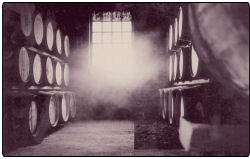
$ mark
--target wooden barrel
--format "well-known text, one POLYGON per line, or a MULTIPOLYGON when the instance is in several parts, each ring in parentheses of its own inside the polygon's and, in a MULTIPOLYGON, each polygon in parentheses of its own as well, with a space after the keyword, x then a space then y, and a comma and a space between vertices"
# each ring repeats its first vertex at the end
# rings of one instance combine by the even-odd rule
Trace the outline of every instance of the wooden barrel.
POLYGON ((168 94, 167 110, 168 116, 168 123, 172 125, 173 123, 174 125, 174 100, 173 91, 169 91, 168 94))
POLYGON ((174 37, 173 28, 171 24, 169 27, 169 29, 168 36, 169 34, 168 41, 168 49, 171 50, 172 50, 174 42, 174 38, 173 35, 174 37))
POLYGON ((168 94, 163 91, 163 103, 162 112, 162 116, 163 120, 167 120, 167 115, 168 117, 167 112, 167 101, 168 99, 167 98, 168 94))
POLYGON ((223 3, 219 4, 199 3, 191 4, 189 8, 189 12, 190 28, 192 35, 193 42, 198 54, 207 66, 210 71, 223 86, 228 87, 238 91, 241 94, 247 98, 249 98, 249 5, 246 3, 223 3))
POLYGON ((69 119, 70 114, 69 99, 67 94, 64 94, 59 97, 60 99, 59 98, 60 102, 60 122, 62 123, 66 123, 69 119))
POLYGON ((67 86, 69 85, 69 67, 67 63, 65 63, 63 69, 63 77, 64 85, 67 86))
POLYGON ((54 61, 49 57, 44 57, 46 58, 45 67, 46 68, 45 71, 46 69, 45 76, 45 81, 44 79, 45 84, 53 85, 54 81, 54 67, 55 67, 54 65, 54 61))
POLYGON ((57 126, 59 119, 59 113, 60 111, 59 106, 59 102, 57 96, 52 96, 48 97, 47 107, 48 106, 49 108, 48 112, 49 114, 49 119, 51 127, 53 128, 57 126))
POLYGON ((70 55, 70 44, 68 35, 65 35, 64 38, 64 46, 63 44, 64 48, 65 57, 69 57, 70 55))
POLYGON ((41 13, 37 13, 36 15, 35 13, 35 16, 33 24, 34 35, 36 44, 39 46, 42 44, 44 36, 44 25, 43 18, 41 13))
POLYGON ((19 45, 23 45, 28 43, 28 41, 30 45, 32 40, 33 34, 33 19, 34 5, 32 4, 11 3, 10 3, 5 3, 3 6, 3 44, 5 47, 11 47, 10 44, 19 45))
POLYGON ((169 33, 170 32, 166 31, 165 40, 165 53, 168 54, 169 50, 169 33))
POLYGON ((45 55, 40 55, 41 59, 42 67, 41 84, 44 86, 53 85, 55 80, 55 60, 50 57, 49 57, 45 55))
POLYGON ((31 77, 31 69, 32 71, 31 64, 32 64, 31 61, 33 60, 25 47, 22 47, 20 50, 19 54, 18 63, 18 67, 21 81, 25 83, 27 83, 29 80, 30 75, 31 77))
POLYGON ((217 105, 218 107, 218 103, 215 99, 214 101, 215 98, 211 98, 206 88, 206 85, 205 87, 201 87, 187 90, 183 90, 181 94, 180 111, 180 116, 191 122, 196 123, 207 123, 212 115, 211 110, 212 112, 217 105), (210 109, 210 113, 209 113, 208 109, 210 109))
POLYGON ((57 29, 56 32, 56 52, 59 54, 57 55, 62 55, 62 34, 60 29, 57 29))
POLYGON ((191 41, 190 29, 189 26, 188 9, 188 5, 186 4, 182 4, 179 9, 178 16, 177 15, 178 19, 178 40, 177 45, 182 46, 188 45, 191 41))
POLYGON ((56 95, 49 93, 43 93, 38 96, 38 101, 42 107, 45 114, 45 118, 43 122, 43 125, 47 125, 48 129, 55 128, 57 125, 59 121, 60 110, 59 105, 58 97, 56 95))
POLYGON ((190 61, 191 47, 183 47, 178 53, 178 75, 179 81, 184 81, 189 80, 191 79, 190 68, 190 61))
POLYGON ((48 129, 48 126, 44 123, 45 119, 45 112, 43 108, 38 102, 36 97, 27 95, 28 96, 21 96, 17 97, 13 96, 12 99, 12 108, 13 124, 14 129, 13 130, 16 135, 18 142, 25 143, 36 144, 40 143, 43 139, 48 129))
POLYGON ((33 23, 34 29, 33 27, 34 31, 35 41, 37 45, 41 45, 43 40, 44 31, 44 27, 43 18, 41 13, 39 13, 35 15, 34 24, 33 23))
POLYGON ((33 78, 36 85, 38 85, 42 83, 42 65, 41 58, 39 54, 36 54, 33 61, 33 71, 32 75, 33 73, 33 78))
POLYGON ((173 63, 173 81, 176 81, 178 78, 178 52, 174 52, 173 57, 174 58, 173 63))
POLYGON ((71 120, 75 119, 77 111, 76 98, 74 94, 72 93, 70 93, 69 96, 69 103, 70 111, 69 109, 70 114, 70 118, 71 120))
POLYGON ((31 133, 34 134, 35 131, 37 127, 38 111, 38 109, 35 101, 31 101, 31 104, 29 110, 29 128, 31 133))
POLYGON ((213 77, 210 74, 210 73, 207 68, 203 62, 203 61, 199 60, 201 59, 199 58, 195 48, 192 45, 191 49, 191 53, 189 57, 190 63, 189 69, 190 68, 191 79, 207 79, 213 77))
POLYGON ((176 47, 178 40, 178 35, 179 37, 178 32, 178 20, 179 19, 175 18, 173 27, 174 37, 174 43, 173 43, 176 47))
POLYGON ((4 61, 3 65, 4 71, 3 70, 4 78, 6 83, 10 84, 10 88, 12 86, 16 86, 25 87, 31 85, 37 85, 41 84, 41 74, 42 68, 40 55, 30 50, 25 47, 21 47, 13 51, 13 53, 11 56, 8 60, 4 61))
POLYGON ((57 61, 56 63, 55 72, 55 77, 56 83, 59 87, 60 86, 62 85, 63 77, 62 66, 61 62, 57 61))
POLYGON ((159 107, 160 111, 159 116, 160 114, 161 119, 165 120, 165 114, 164 107, 164 103, 163 99, 164 101, 163 94, 164 96, 164 91, 163 90, 159 90, 159 96, 160 94, 159 103, 159 107))
POLYGON ((53 17, 49 16, 48 16, 45 22, 45 29, 46 33, 44 34, 45 36, 44 40, 45 42, 44 49, 46 49, 46 51, 51 52, 54 50, 56 50, 56 45, 55 43, 56 39, 55 41, 56 33, 55 35, 56 29, 56 23, 53 17))
POLYGON ((180 98, 182 97, 181 91, 177 91, 175 92, 174 107, 174 123, 177 128, 179 128, 179 124, 181 115, 181 100, 184 100, 180 98))
POLYGON ((169 58, 169 65, 168 69, 169 67, 168 71, 169 69, 168 74, 169 82, 170 84, 173 80, 173 59, 174 61, 173 55, 170 55, 169 58))
POLYGON ((197 53, 193 47, 192 46, 191 53, 191 76, 193 77, 197 76, 199 69, 200 71, 199 62, 199 58, 197 54, 197 53))

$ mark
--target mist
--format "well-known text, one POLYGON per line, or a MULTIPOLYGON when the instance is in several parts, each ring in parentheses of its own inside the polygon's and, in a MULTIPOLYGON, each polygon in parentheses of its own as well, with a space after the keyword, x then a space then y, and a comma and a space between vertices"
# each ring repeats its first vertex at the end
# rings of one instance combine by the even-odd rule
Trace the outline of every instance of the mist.
MULTIPOLYGON (((158 96, 159 94, 158 89, 162 87, 165 84, 163 79, 165 76, 164 72, 166 66, 164 56, 164 50, 165 36, 161 28, 155 28, 150 30, 142 30, 133 32, 132 44, 132 48, 119 48, 119 55, 123 55, 120 60, 115 66, 101 65, 99 67, 95 67, 91 62, 91 55, 89 51, 89 43, 83 40, 77 42, 77 44, 72 49, 73 58, 70 60, 75 62, 72 63, 70 79, 71 87, 76 93, 78 96, 78 102, 81 107, 82 115, 88 113, 97 106, 102 106, 112 111, 115 109, 127 109, 134 113, 138 113, 134 110, 140 107, 140 111, 147 109, 153 115, 152 110, 155 111, 158 105, 158 96), (128 62, 124 62, 127 58, 128 62)), ((116 50, 112 50, 112 55, 114 55, 116 50)), ((104 56, 105 56, 105 48, 103 51, 104 56)), ((111 57, 102 57, 105 58, 111 58, 111 57)), ((99 63, 102 63, 101 59, 99 63)))

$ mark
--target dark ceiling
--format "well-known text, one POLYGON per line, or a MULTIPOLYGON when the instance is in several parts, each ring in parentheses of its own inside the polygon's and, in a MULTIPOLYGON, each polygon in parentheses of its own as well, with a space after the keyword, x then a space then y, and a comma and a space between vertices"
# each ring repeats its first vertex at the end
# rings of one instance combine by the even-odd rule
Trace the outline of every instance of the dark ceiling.
POLYGON ((36 10, 42 12, 46 15, 51 15, 55 18, 58 25, 61 29, 71 37, 78 39, 83 37, 88 38, 88 32, 89 16, 91 12, 96 11, 114 11, 112 10, 121 11, 125 10, 131 12, 134 24, 134 28, 138 30, 147 32, 147 31, 159 29, 163 29, 167 28, 171 19, 176 16, 178 9, 181 4, 179 3, 35 3, 36 10))

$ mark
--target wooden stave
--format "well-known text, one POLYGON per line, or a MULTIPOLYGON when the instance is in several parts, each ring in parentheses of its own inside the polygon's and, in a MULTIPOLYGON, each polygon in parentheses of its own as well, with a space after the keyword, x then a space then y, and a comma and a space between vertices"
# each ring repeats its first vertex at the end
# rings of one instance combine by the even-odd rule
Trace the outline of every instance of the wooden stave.
MULTIPOLYGON (((238 70, 245 70, 245 73, 241 72, 241 76, 244 77, 240 82, 240 80, 236 81, 237 77, 233 75, 236 75, 230 70, 234 70, 234 65, 229 65, 234 58, 229 58, 226 63, 224 59, 228 57, 221 58, 221 51, 216 50, 211 44, 210 47, 208 42, 201 36, 200 29, 197 24, 196 19, 198 19, 193 16, 197 15, 195 11, 201 4, 193 5, 195 4, 189 6, 189 17, 191 24, 195 27, 190 27, 191 29, 193 41, 196 46, 198 50, 199 56, 201 56, 203 61, 209 66, 208 68, 217 80, 225 87, 230 87, 230 89, 235 90, 240 94, 246 98, 248 98, 249 92, 249 78, 244 75, 250 75, 246 72, 250 72, 249 71, 248 67, 242 68, 238 70)), ((242 30, 249 30, 249 20, 246 16, 239 16, 239 14, 249 12, 249 7, 245 4, 234 4, 236 5, 228 4, 221 4, 214 7, 210 6, 213 4, 204 4, 203 8, 200 9, 200 11, 204 11, 205 8, 208 14, 215 13, 219 11, 221 12, 220 16, 224 16, 225 20, 231 24, 226 27, 231 27, 232 31, 235 25, 242 28, 242 30), (228 12, 229 9, 224 9, 224 7, 227 8, 231 7, 232 12, 228 12), (248 26, 244 24, 247 20, 248 22, 248 26), (242 12, 238 12, 239 8, 241 8, 242 12), (218 10, 215 8, 221 8, 218 10), (238 18, 231 18, 236 17, 238 18)), ((237 43, 240 48, 248 48, 244 50, 246 51, 241 50, 240 52, 248 52, 249 48, 249 38, 248 34, 244 34, 245 36, 245 40, 239 41, 237 43)), ((228 49, 227 53, 231 53, 231 57, 232 56, 238 55, 239 49, 235 52, 233 45, 229 45, 227 49, 228 49)), ((246 61, 249 57, 249 55, 245 53, 246 54, 240 54, 243 56, 238 58, 243 63, 247 63, 246 61)), ((239 29, 237 29, 232 33, 239 38, 234 38, 236 41, 243 38, 243 36, 240 38, 236 31, 239 29)), ((230 36, 225 34, 222 36, 230 36)), ((223 37, 227 40, 228 38, 223 37)), ((216 27, 213 28, 217 29, 216 27)), ((201 15, 204 16, 204 14, 201 15)), ((204 31, 204 26, 203 29, 204 31)), ((248 61, 249 64, 249 59, 248 61)))
POLYGON ((62 57, 63 53, 63 39, 62 41, 63 34, 60 28, 58 26, 55 33, 56 33, 56 39, 55 37, 56 41, 55 43, 56 43, 56 47, 55 51, 57 56, 62 57), (61 46, 61 50, 60 52, 60 47, 61 46), (60 42, 57 43, 58 40, 60 42), (60 46, 59 47, 58 44, 60 45, 60 46))
POLYGON ((160 112, 159 110, 159 115, 163 121, 164 119, 165 121, 165 114, 163 108, 164 110, 164 106, 163 103, 164 105, 163 101, 164 97, 163 99, 164 95, 163 96, 164 92, 163 90, 159 90, 159 98, 160 96, 159 101, 159 108, 160 112))
POLYGON ((46 131, 48 134, 48 130, 55 128, 58 124, 59 118, 59 110, 58 99, 56 95, 52 94, 40 94, 38 97, 38 101, 41 105, 43 109, 45 116, 44 114, 44 118, 43 125, 47 127, 47 131, 46 131), (52 100, 53 98, 56 105, 57 110, 58 111, 54 113, 56 113, 56 118, 54 123, 51 123, 50 118, 50 108, 49 106, 51 98, 52 100))
POLYGON ((174 125, 178 128, 179 128, 179 124, 181 115, 180 113, 181 109, 181 91, 177 90, 175 93, 174 108, 175 108, 174 111, 174 125))
POLYGON ((173 82, 176 82, 178 79, 178 74, 179 76, 178 71, 178 51, 175 51, 173 55, 173 67, 172 65, 173 69, 173 82))
POLYGON ((42 12, 38 11, 37 10, 34 14, 33 27, 34 37, 35 47, 36 47, 40 48, 38 49, 43 48, 44 38, 45 33, 44 18, 44 14, 42 12), (42 25, 41 27, 42 31, 42 35, 41 40, 39 39, 37 40, 35 32, 35 20, 36 18, 41 20, 42 21, 42 25))
MULTIPOLYGON (((193 76, 192 67, 192 50, 189 57, 189 72, 191 76, 190 75, 190 80, 201 79, 212 79, 214 78, 208 70, 206 65, 205 64, 201 59, 197 52, 196 51, 199 60, 197 73, 196 76, 193 76)), ((193 46, 192 44, 193 49, 196 49, 193 46)))
POLYGON ((182 31, 182 35, 179 35, 178 38, 177 46, 182 46, 189 45, 192 40, 189 26, 189 22, 188 11, 189 7, 188 9, 188 4, 181 4, 179 9, 177 17, 178 19, 178 33, 179 31, 179 23, 180 11, 180 7, 182 10, 183 20, 182 25, 183 23, 182 31))
POLYGON ((58 55, 66 61, 70 58, 70 52, 71 54, 70 49, 70 41, 69 40, 70 40, 68 35, 63 32, 61 33, 62 37, 61 35, 62 39, 62 54, 60 55, 58 55), (68 56, 66 54, 67 50, 66 52, 66 39, 68 39, 69 43, 67 44, 69 45, 68 56))
POLYGON ((163 103, 162 107, 163 111, 164 114, 161 114, 165 116, 165 119, 163 116, 163 120, 167 122, 168 120, 167 106, 167 102, 168 100, 167 99, 168 93, 167 93, 163 91, 163 98, 162 105, 163 103))
POLYGON ((172 56, 174 55, 170 55, 168 59, 168 69, 169 67, 168 72, 168 83, 170 86, 172 82, 172 78, 173 74, 172 71, 173 73, 173 67, 172 69, 173 64, 172 63, 173 61, 172 56), (171 70, 171 74, 170 72, 171 70))
POLYGON ((70 112, 69 110, 70 114, 69 118, 72 122, 72 120, 75 120, 77 112, 77 106, 76 97, 74 93, 69 93, 69 101, 70 99, 69 104, 70 110, 69 108, 70 112), (70 102, 73 97, 74 102, 73 100, 73 105, 75 106, 73 106, 75 110, 73 112, 71 108, 72 108, 70 103, 72 102, 70 102))
POLYGON ((70 49, 71 51, 70 46, 70 40, 68 35, 65 35, 64 38, 63 46, 64 50, 64 54, 66 58, 69 58, 71 53, 70 49), (68 47, 65 46, 69 45, 68 46, 68 47))
POLYGON ((54 60, 47 56, 41 55, 42 67, 42 72, 41 85, 48 86, 48 85, 50 86, 54 86, 55 84, 55 77, 54 79, 55 75, 54 77, 55 69, 55 64, 54 60), (46 69, 47 71, 47 67, 46 63, 47 65, 47 61, 48 57, 51 61, 52 63, 52 69, 53 73, 52 78, 52 83, 49 82, 47 78, 47 74, 46 69))
POLYGON ((43 83, 42 79, 43 79, 42 75, 43 77, 42 70, 43 72, 42 61, 41 55, 37 54, 36 54, 33 61, 33 67, 32 72, 33 78, 35 82, 35 85, 39 86, 40 85, 43 83), (39 59, 40 59, 40 66, 41 70, 40 75, 40 80, 39 78, 37 82, 36 80, 35 73, 38 72, 34 70, 34 67, 35 63, 34 62, 36 58, 39 59))
POLYGON ((64 124, 68 122, 69 120, 70 113, 69 110, 69 104, 68 95, 65 93, 58 96, 59 101, 60 113, 59 123, 64 124), (66 118, 64 118, 62 112, 63 114, 62 107, 62 102, 63 98, 65 98, 66 112, 67 113, 66 118))
POLYGON ((173 26, 170 22, 169 28, 168 26, 169 30, 168 28, 168 51, 171 51, 173 49, 174 43, 174 35, 173 26), (170 37, 172 37, 172 41, 171 43, 170 37))
POLYGON ((63 78, 62 81, 63 79, 62 85, 66 87, 68 87, 70 83, 70 72, 68 63, 64 63, 62 69, 63 67, 62 71, 63 69, 62 73, 63 71, 63 76, 62 74, 63 78), (68 76, 67 79, 68 77, 68 82, 69 83, 65 82, 65 68, 68 67, 69 73, 68 71, 68 76))
POLYGON ((168 120, 168 124, 173 125, 174 123, 173 113, 174 109, 173 111, 174 108, 173 103, 174 105, 173 100, 174 96, 173 91, 169 91, 168 94, 168 99, 167 104, 168 102, 167 107, 168 120))
POLYGON ((174 77, 174 55, 178 52, 176 51, 169 51, 169 54, 167 62, 168 60, 168 69, 169 67, 168 72, 168 85, 170 86, 175 82, 174 77), (170 61, 172 58, 172 70, 171 81, 169 77, 170 69, 169 71, 170 67, 170 61))
POLYGON ((191 47, 183 47, 178 53, 178 62, 177 67, 178 73, 177 77, 178 77, 176 81, 180 82, 189 81, 191 80, 190 67, 190 61, 191 47), (181 53, 182 51, 183 59, 183 72, 181 77, 180 68, 180 59, 181 53))
POLYGON ((57 24, 55 20, 54 16, 52 16, 48 15, 46 18, 44 25, 45 31, 43 42, 43 51, 45 51, 51 54, 56 55, 55 52, 56 48, 55 44, 56 46, 55 40, 57 24), (47 30, 48 32, 47 28, 49 23, 51 24, 53 32, 53 39, 52 46, 50 49, 47 41, 47 30))
POLYGON ((55 79, 54 77, 55 81, 55 85, 62 87, 63 87, 63 63, 59 61, 54 62, 56 63, 54 68, 55 70, 53 71, 55 71, 54 75, 55 79), (57 77, 57 64, 61 66, 61 71, 59 70, 61 73, 61 83, 59 82, 58 84, 57 77))

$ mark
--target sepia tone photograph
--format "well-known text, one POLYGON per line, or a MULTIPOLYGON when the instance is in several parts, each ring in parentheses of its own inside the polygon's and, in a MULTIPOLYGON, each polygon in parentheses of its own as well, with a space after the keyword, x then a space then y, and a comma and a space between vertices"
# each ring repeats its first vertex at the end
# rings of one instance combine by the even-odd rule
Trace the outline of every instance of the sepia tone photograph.
POLYGON ((126 2, 99 2, 71 3, 67 2, 37 3, 25 3, 3 2, 2 7, 2 139, 2 153, 3 157, 16 156, 138 156, 241 156, 249 156, 249 3, 214 3, 126 2))

